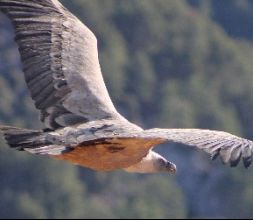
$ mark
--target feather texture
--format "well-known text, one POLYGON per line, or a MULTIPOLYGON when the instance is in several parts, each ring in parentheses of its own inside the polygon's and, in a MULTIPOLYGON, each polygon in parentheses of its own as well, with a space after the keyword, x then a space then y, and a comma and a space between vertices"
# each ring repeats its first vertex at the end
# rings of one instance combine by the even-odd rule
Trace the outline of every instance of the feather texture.
POLYGON ((13 22, 16 34, 15 38, 18 45, 25 75, 26 82, 36 106, 41 112, 41 119, 45 124, 47 128, 54 129, 71 125, 69 118, 72 118, 75 123, 81 123, 93 120, 108 118, 118 118, 122 117, 115 109, 111 101, 103 80, 98 59, 97 42, 96 38, 92 32, 73 15, 68 11, 56 0, 0 0, 0 11, 4 12, 13 22))
POLYGON ((210 130, 196 129, 157 129, 153 129, 147 130, 138 137, 143 138, 160 138, 164 140, 164 142, 169 141, 171 142, 184 144, 190 146, 196 147, 210 154, 212 159, 216 159, 219 155, 225 164, 229 163, 232 167, 237 166, 242 157, 244 164, 246 168, 250 166, 252 162, 253 146, 253 142, 249 140, 241 138, 226 132, 210 130))

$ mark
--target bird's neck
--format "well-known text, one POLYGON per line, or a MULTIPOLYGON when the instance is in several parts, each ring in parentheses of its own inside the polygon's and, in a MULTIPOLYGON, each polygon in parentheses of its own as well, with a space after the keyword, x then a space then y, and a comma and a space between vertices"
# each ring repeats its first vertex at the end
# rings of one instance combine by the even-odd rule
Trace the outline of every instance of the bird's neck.
POLYGON ((166 160, 160 155, 151 150, 146 157, 145 157, 138 163, 134 165, 124 169, 126 172, 133 173, 155 173, 163 171, 163 164, 165 164, 166 160))

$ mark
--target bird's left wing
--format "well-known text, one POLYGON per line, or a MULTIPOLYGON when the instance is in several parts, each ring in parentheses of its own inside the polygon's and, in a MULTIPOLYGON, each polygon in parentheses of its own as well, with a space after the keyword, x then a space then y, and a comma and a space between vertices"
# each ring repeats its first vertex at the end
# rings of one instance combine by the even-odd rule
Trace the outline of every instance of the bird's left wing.
POLYGON ((147 130, 137 136, 144 138, 159 138, 164 140, 164 142, 169 141, 183 144, 196 147, 203 150, 211 155, 212 159, 216 159, 219 155, 225 164, 229 163, 232 167, 237 166, 242 157, 245 167, 249 167, 252 162, 253 146, 253 142, 249 140, 242 138, 236 136, 226 132, 210 130, 194 129, 158 129, 157 128, 153 129, 147 130))

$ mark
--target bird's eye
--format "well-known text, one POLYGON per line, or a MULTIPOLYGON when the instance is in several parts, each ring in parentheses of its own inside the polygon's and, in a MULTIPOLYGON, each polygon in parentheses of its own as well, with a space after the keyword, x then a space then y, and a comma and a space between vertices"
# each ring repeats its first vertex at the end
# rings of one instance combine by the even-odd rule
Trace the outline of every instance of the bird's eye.
POLYGON ((158 161, 159 164, 165 165, 167 163, 161 158, 159 158, 158 161))

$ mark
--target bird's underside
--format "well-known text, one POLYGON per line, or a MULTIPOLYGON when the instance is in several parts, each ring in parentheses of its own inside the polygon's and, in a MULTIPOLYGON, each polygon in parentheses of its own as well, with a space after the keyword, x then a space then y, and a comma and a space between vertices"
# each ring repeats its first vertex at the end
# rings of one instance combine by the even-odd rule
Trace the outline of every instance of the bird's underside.
POLYGON ((36 107, 41 112, 41 120, 45 126, 45 130, 30 130, 5 126, 0 126, 0 133, 3 133, 8 144, 13 148, 26 151, 33 154, 45 155, 97 170, 104 171, 119 169, 124 169, 130 172, 158 172, 162 171, 175 172, 175 166, 164 158, 153 151, 153 147, 167 141, 195 147, 209 153, 213 159, 219 155, 224 163, 228 163, 232 166, 236 166, 242 158, 246 168, 252 163, 253 142, 225 132, 196 129, 155 129, 145 130, 129 122, 117 112, 110 98, 103 79, 99 63, 96 37, 83 23, 72 14, 57 0, 0 0, 0 11, 7 15, 12 22, 15 32, 15 39, 19 49, 26 83, 36 107))
POLYGON ((139 138, 106 138, 87 142, 77 145, 74 150, 69 150, 69 152, 66 152, 59 155, 50 156, 61 160, 65 160, 77 165, 78 165, 98 171, 111 171, 119 169, 125 169, 139 163, 144 157, 146 157, 149 151, 153 146, 164 141, 157 139, 152 139, 148 140, 139 138))

